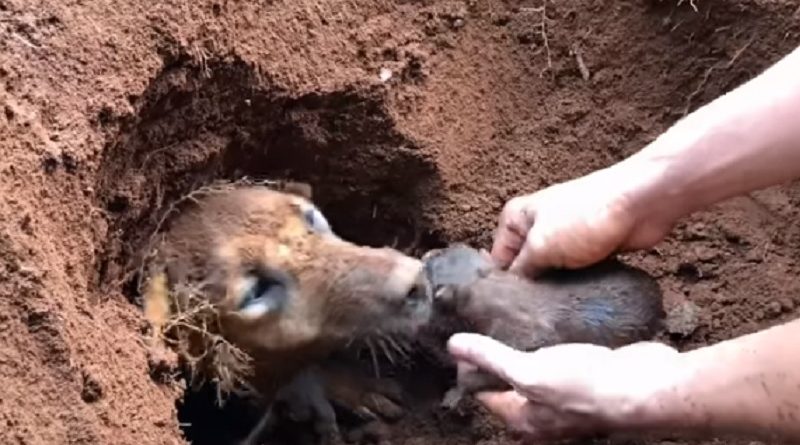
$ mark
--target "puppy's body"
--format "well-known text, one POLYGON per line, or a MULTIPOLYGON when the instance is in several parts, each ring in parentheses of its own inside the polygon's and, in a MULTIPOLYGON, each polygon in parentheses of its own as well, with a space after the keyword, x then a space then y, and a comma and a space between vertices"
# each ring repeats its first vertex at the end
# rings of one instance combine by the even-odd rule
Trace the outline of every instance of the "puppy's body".
MULTIPOLYGON (((448 328, 447 335, 457 331, 477 332, 491 337, 520 350, 532 351, 542 347, 565 343, 587 343, 616 347, 652 338, 659 331, 664 315, 661 292, 657 283, 643 271, 611 260, 584 269, 552 271, 532 281, 500 269, 478 251, 463 245, 456 245, 449 248, 430 252, 424 258, 427 275, 435 292, 436 317, 441 317, 448 328)), ((470 392, 491 389, 509 389, 507 384, 487 374, 466 372, 459 375, 461 391, 470 392)), ((455 403, 461 392, 452 394, 446 404, 455 403)))

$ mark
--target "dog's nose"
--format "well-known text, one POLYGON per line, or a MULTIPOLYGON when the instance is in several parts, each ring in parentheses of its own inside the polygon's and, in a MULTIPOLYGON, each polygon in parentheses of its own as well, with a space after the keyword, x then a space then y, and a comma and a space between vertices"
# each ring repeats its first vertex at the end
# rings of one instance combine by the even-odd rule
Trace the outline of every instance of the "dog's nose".
POLYGON ((425 303, 431 301, 432 295, 430 285, 425 274, 422 262, 416 259, 409 257, 401 256, 397 260, 390 273, 385 283, 385 289, 388 294, 402 298, 409 304, 425 303))
POLYGON ((423 269, 421 268, 410 288, 406 296, 409 303, 413 304, 430 302, 433 297, 431 286, 423 269))

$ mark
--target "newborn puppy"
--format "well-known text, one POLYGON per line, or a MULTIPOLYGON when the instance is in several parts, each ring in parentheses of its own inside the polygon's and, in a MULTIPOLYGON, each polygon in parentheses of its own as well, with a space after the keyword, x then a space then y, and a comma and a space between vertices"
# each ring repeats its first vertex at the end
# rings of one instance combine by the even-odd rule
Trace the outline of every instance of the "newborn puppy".
MULTIPOLYGON (((532 351, 542 347, 565 343, 587 343, 615 347, 651 339, 661 327, 664 316, 662 293, 656 281, 643 271, 614 260, 610 260, 579 270, 553 270, 533 280, 500 269, 484 254, 465 245, 458 244, 447 248, 428 252, 423 258, 426 275, 434 291, 434 319, 439 318, 451 332, 475 332, 491 337, 519 350, 532 351)), ((453 407, 464 394, 488 390, 508 390, 510 386, 497 377, 481 371, 463 368, 459 370, 458 386, 445 397, 444 405, 453 407)))

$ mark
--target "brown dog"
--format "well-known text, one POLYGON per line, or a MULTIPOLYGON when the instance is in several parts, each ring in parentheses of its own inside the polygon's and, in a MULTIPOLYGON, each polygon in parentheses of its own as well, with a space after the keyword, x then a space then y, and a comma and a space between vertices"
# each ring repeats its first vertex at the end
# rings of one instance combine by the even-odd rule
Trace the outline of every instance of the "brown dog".
MULTIPOLYGON (((336 433, 335 417, 325 397, 344 393, 352 401, 354 388, 343 388, 343 378, 335 379, 337 387, 324 386, 334 378, 318 378, 318 365, 332 352, 355 340, 386 336, 413 336, 419 327, 428 321, 431 311, 431 293, 424 275, 422 262, 392 249, 361 247, 336 237, 324 215, 305 197, 257 186, 230 187, 201 194, 170 225, 156 249, 152 275, 161 277, 172 294, 188 288, 203 303, 212 305, 217 315, 215 323, 220 336, 252 358, 254 371, 248 381, 268 402, 278 398, 293 407, 293 413, 315 423, 317 432, 329 436, 336 433)), ((254 441, 261 431, 254 431, 248 441, 254 441)), ((259 429, 270 424, 271 418, 265 418, 259 429)))

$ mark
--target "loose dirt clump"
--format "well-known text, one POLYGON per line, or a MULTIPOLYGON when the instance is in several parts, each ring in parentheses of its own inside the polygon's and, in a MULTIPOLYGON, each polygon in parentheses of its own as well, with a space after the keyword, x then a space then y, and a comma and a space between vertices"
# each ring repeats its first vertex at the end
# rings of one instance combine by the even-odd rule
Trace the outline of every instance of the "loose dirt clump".
MULTIPOLYGON (((187 393, 173 363, 150 352, 134 260, 175 198, 218 180, 285 179, 312 184, 319 205, 342 236, 368 245, 394 245, 415 254, 456 240, 488 248, 498 213, 507 199, 615 162, 642 147, 682 116, 752 77, 800 44, 800 2, 790 0, 670 1, 405 1, 361 0, 232 2, 225 0, 110 1, 77 2, 0 0, 0 296, 0 442, 12 444, 142 444, 229 443, 257 414, 219 410, 200 393, 187 393)), ((631 255, 630 261, 657 276, 666 293, 668 309, 689 300, 695 305, 691 328, 663 338, 685 349, 743 334, 797 317, 800 262, 800 187, 790 184, 732 200, 685 220, 658 249, 631 255)), ((505 443, 505 432, 474 410, 446 412, 413 408, 392 429, 392 444, 505 443)), ((398 370, 399 379, 423 385, 409 403, 423 407, 449 385, 450 375, 420 375, 398 370)))

